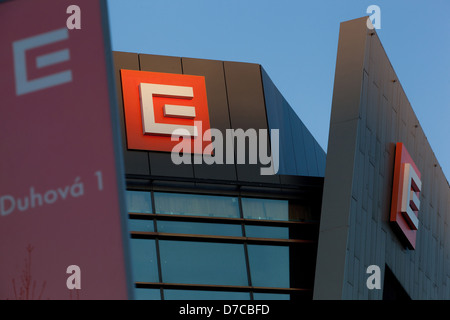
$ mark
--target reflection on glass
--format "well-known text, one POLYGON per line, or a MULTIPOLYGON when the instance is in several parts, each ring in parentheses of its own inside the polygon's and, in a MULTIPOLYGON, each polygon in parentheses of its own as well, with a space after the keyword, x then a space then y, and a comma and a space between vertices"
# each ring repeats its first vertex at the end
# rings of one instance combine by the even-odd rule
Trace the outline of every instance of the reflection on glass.
POLYGON ((289 248, 285 246, 255 245, 248 245, 248 251, 252 284, 257 287, 279 287, 288 288, 290 287, 289 276, 289 248))
POLYGON ((247 292, 235 292, 213 291, 209 291, 187 290, 178 290, 168 289, 164 291, 164 296, 165 300, 250 300, 250 294, 247 292))
POLYGON ((244 248, 242 244, 219 243, 205 242, 177 241, 159 240, 163 282, 172 283, 208 284, 215 285, 248 285, 246 266, 244 252, 244 248))
POLYGON ((158 221, 157 224, 158 232, 169 233, 191 234, 206 235, 233 236, 242 237, 242 230, 241 225, 226 224, 206 223, 189 222, 169 221, 158 221))
POLYGON ((134 299, 137 300, 161 300, 161 296, 160 291, 159 289, 136 288, 134 290, 134 299))
POLYGON ((251 219, 278 220, 289 220, 289 205, 288 200, 261 199, 251 198, 242 198, 242 206, 244 218, 251 219))
POLYGON ((126 198, 127 208, 128 212, 149 213, 153 212, 152 211, 151 198, 151 194, 150 192, 142 191, 133 191, 127 190, 126 193, 126 198))
POLYGON ((253 299, 256 300, 290 300, 290 294, 285 294, 267 293, 253 293, 253 299))
POLYGON ((134 282, 159 282, 156 255, 155 240, 141 239, 130 239, 130 250, 132 270, 133 278, 134 282))
POLYGON ((153 220, 137 219, 128 219, 128 228, 129 232, 134 231, 150 232, 154 232, 154 225, 153 220))
POLYGON ((272 238, 285 239, 289 239, 289 228, 285 227, 260 226, 250 225, 246 225, 245 228, 247 237, 264 238, 272 238))
POLYGON ((203 195, 165 193, 154 192, 156 213, 163 214, 194 215, 200 216, 225 217, 239 218, 239 210, 238 199, 234 197, 203 195))

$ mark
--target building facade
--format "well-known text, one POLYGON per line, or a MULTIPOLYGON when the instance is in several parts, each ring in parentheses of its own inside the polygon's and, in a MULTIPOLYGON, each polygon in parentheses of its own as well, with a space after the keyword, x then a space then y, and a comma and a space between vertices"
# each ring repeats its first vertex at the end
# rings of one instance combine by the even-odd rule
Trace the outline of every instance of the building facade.
MULTIPOLYGON (((135 299, 311 299, 313 286, 323 180, 325 165, 325 153, 284 99, 260 65, 252 64, 115 52, 114 57, 122 123, 131 245, 132 269, 135 281, 135 299), (260 175, 261 163, 229 164, 174 164, 168 152, 129 150, 127 143, 126 119, 121 72, 122 69, 173 74, 199 75, 205 77, 206 89, 211 128, 216 128, 225 135, 226 129, 278 129, 280 138, 280 163, 277 175, 260 175)), ((225 157, 228 150, 224 148, 225 157)), ((248 141, 247 154, 250 146, 248 141)))
MULTIPOLYGON (((126 174, 131 260, 136 299, 212 299, 241 300, 276 299, 287 300, 310 299, 450 299, 450 243, 448 221, 450 205, 449 186, 377 36, 375 31, 367 28, 366 17, 342 23, 340 31, 328 149, 326 154, 278 90, 262 66, 257 64, 117 52, 113 52, 126 174), (190 154, 191 163, 174 164, 170 152, 129 148, 129 107, 144 110, 143 88, 135 86, 131 90, 142 99, 134 104, 127 101, 129 88, 124 85, 124 74, 122 70, 156 73, 164 79, 174 75, 204 76, 210 126, 225 135, 228 129, 259 130, 270 142, 279 139, 279 167, 276 175, 261 175, 261 169, 268 163, 250 162, 251 139, 247 140, 245 163, 238 164, 236 147, 221 149, 225 158, 234 159, 234 163, 210 164, 195 160, 203 155, 190 154), (396 152, 405 147, 419 177, 412 180, 401 176, 407 186, 396 179, 396 152), (406 204, 412 214, 400 214, 397 221, 391 204, 397 202, 396 182, 408 197, 406 204), (379 267, 381 287, 372 289, 368 284, 370 266, 379 267), (414 235, 414 244, 405 242, 405 235, 414 235), (279 130, 276 137, 271 133, 273 129, 279 130)), ((410 164, 399 163, 399 170, 410 164)))
POLYGON ((450 231, 449 227, 450 205, 450 190, 449 185, 389 60, 375 31, 367 28, 365 17, 341 23, 330 124, 330 129, 321 216, 314 298, 319 299, 386 299, 394 297, 405 297, 413 299, 450 299, 450 231), (394 194, 397 142, 404 145, 421 174, 420 208, 418 212, 415 249, 411 249, 403 240, 403 232, 397 229, 390 218, 391 206, 398 196, 394 194), (383 279, 381 289, 369 290, 366 283, 368 277, 367 268, 372 265, 379 265, 383 279))

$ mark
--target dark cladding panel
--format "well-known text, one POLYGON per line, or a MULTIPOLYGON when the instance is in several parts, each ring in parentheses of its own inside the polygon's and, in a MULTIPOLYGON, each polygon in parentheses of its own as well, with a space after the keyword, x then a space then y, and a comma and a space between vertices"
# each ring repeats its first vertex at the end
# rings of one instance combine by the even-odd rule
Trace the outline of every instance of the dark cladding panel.
MULTIPOLYGON (((223 65, 223 61, 208 60, 188 58, 182 58, 183 74, 204 76, 206 85, 210 123, 211 128, 219 129, 222 133, 222 136, 225 137, 226 129, 231 129, 226 89, 223 65)), ((225 140, 223 142, 223 150, 224 164, 194 164, 194 178, 205 179, 232 180, 236 180, 236 169, 234 164, 225 164, 226 155, 225 140)), ((193 157, 199 157, 197 154, 193 157)))
POLYGON ((270 129, 280 129, 280 174, 292 175, 315 176, 319 176, 323 177, 325 173, 325 162, 326 154, 300 119, 273 83, 263 68, 262 71, 262 77, 264 88, 264 92, 266 103, 268 122, 270 129))
POLYGON ((326 158, 326 153, 318 143, 317 141, 314 141, 314 145, 316 154, 317 167, 318 171, 318 175, 319 177, 323 177, 325 176, 326 158))
MULTIPOLYGON (((356 219, 351 213, 356 211, 357 205, 352 205, 352 197, 353 173, 355 165, 355 154, 359 146, 356 138, 360 113, 366 110, 360 108, 361 102, 362 81, 364 68, 364 58, 367 29, 361 27, 367 20, 358 19, 340 24, 338 51, 335 74, 326 167, 323 195, 321 220, 315 280, 314 299, 340 299, 351 296, 352 292, 347 292, 347 279, 355 278, 349 282, 354 283, 360 273, 358 260, 347 256, 347 247, 354 248, 353 244, 357 242, 350 234, 353 229, 361 231, 354 226, 356 219)), ((365 128, 365 118, 361 123, 365 128)), ((357 288, 354 292, 358 292, 357 288)))
POLYGON ((302 126, 306 153, 306 157, 309 174, 311 176, 319 176, 318 165, 316 155, 315 144, 317 143, 305 125, 302 126))
MULTIPOLYGON (((193 178, 193 164, 184 164, 176 165, 171 161, 171 152, 161 152, 149 151, 149 157, 151 169, 151 174, 154 176, 163 176, 180 177, 193 178)), ((139 54, 140 70, 145 71, 171 73, 181 74, 182 72, 181 58, 177 57, 164 56, 144 54, 139 54)))
MULTIPOLYGON (((260 66, 256 64, 233 62, 224 62, 225 75, 227 90, 231 125, 233 129, 241 129, 245 131, 248 129, 255 129, 258 134, 260 129, 268 129, 261 76, 260 66)), ((260 175, 260 168, 265 166, 258 164, 248 164, 248 159, 246 164, 236 164, 238 180, 266 183, 280 183, 280 178, 276 175, 260 175)), ((248 144, 245 151, 248 156, 248 144)))
POLYGON ((116 80, 117 91, 120 121, 124 154, 125 173, 128 174, 145 175, 149 175, 150 171, 148 157, 148 152, 144 151, 127 150, 127 141, 125 129, 125 123, 122 92, 120 69, 139 70, 139 63, 138 54, 125 52, 113 52, 114 65, 114 69, 116 80))
POLYGON ((262 77, 267 115, 268 124, 270 129, 279 129, 279 169, 278 173, 284 175, 296 175, 297 173, 294 151, 291 127, 290 122, 291 113, 290 112, 290 107, 270 78, 267 74, 265 70, 261 68, 262 77))
POLYGON ((338 44, 338 55, 336 64, 334 88, 333 89, 333 106, 337 101, 341 104, 339 112, 332 112, 330 121, 333 123, 359 118, 360 108, 353 108, 360 103, 361 81, 364 65, 364 55, 366 30, 350 30, 358 24, 357 19, 341 24, 340 35, 345 31, 349 30, 354 33, 346 38, 341 37, 338 44), (353 57, 348 57, 339 53, 342 52, 353 52, 353 57))
POLYGON ((296 160, 297 175, 304 176, 311 176, 307 163, 307 150, 305 144, 304 131, 307 130, 304 125, 301 121, 299 122, 293 120, 296 116, 295 112, 291 108, 290 113, 290 120, 294 151, 295 160, 296 160))
POLYGON ((182 72, 181 58, 177 57, 156 55, 144 54, 139 54, 140 70, 145 71, 159 72, 168 73, 181 74, 182 72))

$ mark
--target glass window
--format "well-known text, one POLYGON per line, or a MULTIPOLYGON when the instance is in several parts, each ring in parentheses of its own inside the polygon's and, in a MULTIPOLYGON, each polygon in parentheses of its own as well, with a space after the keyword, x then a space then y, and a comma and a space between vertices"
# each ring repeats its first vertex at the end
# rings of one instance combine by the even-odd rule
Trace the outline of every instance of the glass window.
POLYGON ((272 238, 285 239, 289 239, 289 228, 287 227, 280 227, 264 226, 246 225, 245 228, 247 237, 264 238, 272 238))
POLYGON ((233 236, 242 237, 242 229, 241 225, 229 224, 207 223, 190 222, 168 221, 158 221, 157 224, 158 232, 171 233, 191 234, 206 235, 233 236))
POLYGON ((187 290, 178 290, 168 289, 164 291, 164 296, 165 300, 250 300, 250 294, 247 292, 237 292, 215 291, 209 291, 187 290))
POLYGON ((130 241, 130 250, 132 270, 133 278, 134 282, 159 282, 157 263, 156 249, 155 244, 155 240, 141 239, 135 239, 131 238, 130 241))
POLYGON ((128 219, 128 228, 129 232, 134 231, 150 232, 154 232, 154 225, 153 220, 139 219, 128 219))
POLYGON ((250 198, 242 198, 242 205, 244 218, 251 219, 278 220, 289 220, 289 204, 287 200, 262 199, 250 198))
POLYGON ((151 194, 150 192, 142 191, 135 191, 127 190, 126 193, 126 198, 127 208, 128 212, 148 213, 152 213, 151 194))
POLYGON ((222 285, 235 285, 248 286, 247 272, 243 244, 238 244, 203 242, 162 240, 159 241, 163 281, 169 283, 184 283, 199 284, 222 285))
POLYGON ((134 299, 137 300, 161 300, 161 293, 160 289, 155 289, 139 288, 135 288, 134 291, 134 299))
POLYGON ((289 272, 290 268, 289 263, 289 248, 285 246, 255 245, 248 245, 248 251, 252 285, 256 287, 279 287, 290 288, 290 276, 289 272))
POLYGON ((193 215, 200 216, 225 217, 240 218, 238 199, 235 197, 217 196, 205 195, 183 194, 169 193, 160 193, 154 192, 156 213, 163 214, 193 215))
POLYGON ((253 293, 253 296, 254 300, 290 300, 290 294, 286 294, 268 293, 253 293))

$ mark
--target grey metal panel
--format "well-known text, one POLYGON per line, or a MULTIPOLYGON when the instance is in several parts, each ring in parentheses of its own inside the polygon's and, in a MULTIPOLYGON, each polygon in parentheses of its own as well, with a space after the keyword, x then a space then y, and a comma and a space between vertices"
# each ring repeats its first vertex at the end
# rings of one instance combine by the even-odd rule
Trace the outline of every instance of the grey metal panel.
POLYGON ((157 55, 145 54, 139 54, 140 70, 147 71, 168 73, 181 74, 182 72, 181 58, 177 57, 157 55))
POLYGON ((314 147, 316 155, 316 159, 317 169, 318 170, 317 175, 323 177, 325 176, 326 156, 325 152, 317 142, 318 141, 314 141, 314 147))
MULTIPOLYGON (((211 128, 219 129, 225 138, 226 129, 231 129, 226 89, 225 79, 223 65, 222 61, 187 58, 182 58, 183 73, 191 75, 200 75, 205 77, 210 123, 211 128)), ((195 178, 206 179, 233 180, 237 180, 235 164, 225 164, 216 164, 209 165, 205 164, 194 164, 194 174, 195 178)), ((226 160, 226 149, 224 143, 223 154, 226 160)))
MULTIPOLYGON (((262 84, 260 66, 256 64, 233 62, 224 62, 224 66, 231 125, 234 130, 240 128, 245 131, 248 129, 254 129, 258 131, 261 129, 268 129, 262 84)), ((259 164, 236 164, 238 180, 243 181, 247 181, 273 183, 280 183, 278 175, 270 175, 264 176, 260 174, 260 168, 263 167, 259 164)))
POLYGON ((280 155, 279 174, 288 175, 296 175, 297 173, 293 143, 290 120, 292 115, 290 111, 291 108, 272 81, 264 69, 261 67, 262 80, 264 92, 268 125, 270 129, 275 129, 279 130, 280 147, 280 155))
POLYGON ((282 112, 282 98, 280 94, 262 67, 261 68, 262 80, 264 92, 264 96, 266 108, 267 120, 269 129, 273 129, 280 130, 279 136, 281 141, 283 142, 279 147, 279 174, 289 174, 287 166, 286 167, 284 152, 285 154, 285 146, 286 146, 284 137, 286 132, 282 130, 282 117, 279 112, 282 112))
POLYGON ((270 129, 280 129, 280 141, 282 142, 280 146, 280 172, 289 175, 297 175, 324 176, 325 172, 325 153, 306 127, 287 102, 273 83, 262 67, 262 76, 268 122, 270 129))
POLYGON ((292 131, 293 124, 296 125, 301 122, 301 121, 294 111, 293 115, 292 114, 293 109, 288 103, 283 96, 281 96, 282 100, 281 120, 280 137, 280 145, 283 146, 283 155, 286 168, 287 174, 296 175, 298 171, 298 168, 301 164, 296 161, 294 149, 295 149, 292 131), (281 136, 281 132, 283 133, 281 136))
POLYGON ((356 137, 352 137, 358 126, 358 120, 355 119, 350 121, 337 124, 330 129, 326 168, 323 200, 328 200, 322 204, 321 230, 325 232, 326 230, 347 225, 349 220, 350 204, 352 194, 351 192, 353 184, 353 172, 355 164, 355 158, 357 154, 354 148, 356 137), (334 183, 334 188, 325 188, 330 182, 334 183), (333 153, 337 153, 339 157, 333 158, 333 153))
MULTIPOLYGON (((366 46, 366 29, 361 27, 367 20, 357 19, 341 24, 340 28, 338 50, 332 106, 325 176, 320 229, 315 279, 314 294, 314 299, 341 299, 349 296, 348 291, 356 285, 351 286, 347 284, 347 278, 355 276, 355 269, 348 275, 347 265, 357 260, 347 255, 347 243, 351 230, 348 225, 352 219, 351 210, 353 175, 357 150, 357 136, 364 62, 364 50, 366 46)), ((353 266, 358 268, 359 264, 353 266)))
POLYGON ((126 142, 127 142, 125 127, 125 122, 123 105, 123 101, 121 81, 120 69, 139 70, 139 64, 138 55, 134 53, 122 52, 113 52, 114 68, 118 100, 119 114, 119 120, 121 125, 122 139, 124 154, 125 174, 149 175, 150 171, 148 159, 148 152, 142 151, 127 150, 126 142))
POLYGON ((291 108, 290 113, 291 127, 292 137, 293 141, 294 153, 296 164, 297 175, 307 176, 311 175, 308 169, 307 160, 307 151, 305 143, 304 132, 304 125, 301 121, 299 122, 294 121, 295 117, 296 117, 295 113, 291 108))
POLYGON ((309 131, 307 129, 305 125, 302 125, 302 128, 305 146, 306 154, 306 158, 309 174, 311 176, 319 176, 318 171, 318 167, 317 163, 315 147, 314 144, 316 143, 313 137, 309 131))
POLYGON ((361 80, 364 64, 364 52, 366 45, 365 41, 367 29, 358 28, 361 23, 359 19, 355 19, 341 24, 340 29, 340 40, 338 44, 338 55, 336 65, 332 104, 341 103, 340 112, 332 112, 331 117, 331 123, 345 121, 359 117, 359 109, 354 106, 359 106, 360 98, 360 94, 347 94, 350 92, 360 92, 361 88, 361 80), (351 58, 343 54, 339 53, 354 52, 351 58), (345 33, 353 33, 347 37, 345 33))
MULTIPOLYGON (((172 161, 170 152, 163 152, 149 151, 149 157, 152 176, 161 176, 182 177, 191 178, 194 176, 193 171, 193 164, 185 164, 175 165, 172 161)), ((181 58, 177 57, 164 56, 144 54, 139 54, 140 70, 145 71, 173 73, 182 74, 181 58)))

